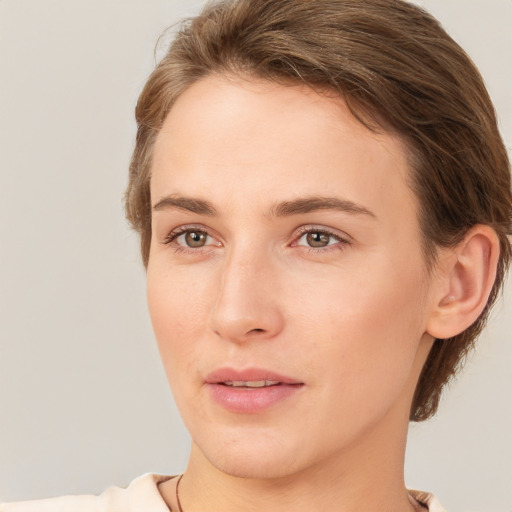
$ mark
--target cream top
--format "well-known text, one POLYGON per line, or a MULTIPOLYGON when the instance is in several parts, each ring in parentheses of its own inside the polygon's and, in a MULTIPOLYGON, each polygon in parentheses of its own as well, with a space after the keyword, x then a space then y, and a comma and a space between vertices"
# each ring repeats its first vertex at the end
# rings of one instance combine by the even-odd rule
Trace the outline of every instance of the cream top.
MULTIPOLYGON (((66 496, 39 500, 0 504, 0 512, 170 512, 158 489, 159 484, 174 477, 154 474, 146 474, 137 478, 126 488, 111 487, 98 496, 87 495, 79 496, 66 496)), ((417 491, 409 491, 420 503, 428 507, 428 512, 446 512, 434 496, 428 493, 417 491)))

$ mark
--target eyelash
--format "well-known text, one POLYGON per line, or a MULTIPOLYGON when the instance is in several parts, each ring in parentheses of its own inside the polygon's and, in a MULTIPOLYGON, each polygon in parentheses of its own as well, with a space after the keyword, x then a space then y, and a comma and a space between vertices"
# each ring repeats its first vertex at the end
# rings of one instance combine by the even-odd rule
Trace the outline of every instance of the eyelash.
MULTIPOLYGON (((304 226, 300 228, 291 245, 293 247, 300 247, 310 253, 325 253, 334 250, 344 250, 351 242, 347 239, 325 228, 318 228, 314 226, 304 226), (299 245, 298 243, 302 237, 311 233, 325 235, 337 241, 324 247, 311 247, 304 245, 299 245)), ((196 248, 184 246, 177 243, 176 240, 182 235, 193 232, 205 234, 208 237, 214 238, 203 226, 185 225, 174 230, 167 235, 162 243, 171 247, 177 253, 198 254, 212 245, 210 244, 196 248)))

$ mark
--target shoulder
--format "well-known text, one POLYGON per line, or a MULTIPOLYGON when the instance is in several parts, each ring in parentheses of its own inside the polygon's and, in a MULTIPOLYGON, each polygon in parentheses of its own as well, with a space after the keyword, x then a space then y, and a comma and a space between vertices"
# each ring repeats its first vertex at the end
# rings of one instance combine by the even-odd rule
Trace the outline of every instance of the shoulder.
POLYGON ((413 490, 409 490, 410 495, 411 495, 430 512, 447 512, 445 508, 442 506, 438 500, 433 494, 421 491, 413 490))
POLYGON ((134 480, 127 488, 111 487, 98 496, 87 495, 77 496, 65 496, 40 500, 0 504, 0 512, 131 512, 170 512, 158 490, 158 484, 171 478, 170 476, 146 474, 134 480))

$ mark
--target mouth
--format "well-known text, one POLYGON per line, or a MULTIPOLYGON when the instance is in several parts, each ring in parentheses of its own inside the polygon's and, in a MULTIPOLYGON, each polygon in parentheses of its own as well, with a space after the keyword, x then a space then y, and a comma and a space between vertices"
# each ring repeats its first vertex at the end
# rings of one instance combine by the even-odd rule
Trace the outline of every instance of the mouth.
POLYGON ((293 378, 277 374, 268 370, 254 369, 237 370, 230 368, 224 368, 215 371, 208 375, 205 382, 210 392, 210 396, 215 404, 232 413, 244 414, 259 413, 272 408, 278 404, 289 401, 300 389, 304 387, 304 383, 293 378))
POLYGON ((231 381, 219 382, 220 386, 221 385, 237 388, 245 388, 252 389, 263 388, 273 386, 278 386, 283 384, 279 381, 265 380, 260 380, 258 381, 231 381))
POLYGON ((205 383, 210 384, 216 384, 238 388, 241 387, 254 389, 282 385, 300 385, 304 383, 289 376, 279 374, 273 371, 264 369, 256 368, 236 369, 228 367, 224 367, 213 371, 206 376, 205 383))

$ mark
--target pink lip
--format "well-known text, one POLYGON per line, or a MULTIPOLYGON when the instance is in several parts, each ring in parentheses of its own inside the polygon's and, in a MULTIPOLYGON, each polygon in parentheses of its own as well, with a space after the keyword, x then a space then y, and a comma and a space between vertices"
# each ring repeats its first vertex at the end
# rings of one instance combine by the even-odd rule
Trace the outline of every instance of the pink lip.
POLYGON ((284 384, 302 384, 302 382, 286 376, 265 369, 253 368, 249 368, 242 370, 238 370, 226 367, 218 369, 207 375, 205 382, 209 384, 216 384, 229 381, 260 381, 262 380, 277 381, 284 384))
POLYGON ((241 370, 237 370, 230 368, 222 368, 212 372, 206 377, 205 382, 212 398, 218 405, 231 412, 248 414, 261 412, 294 395, 302 388, 304 383, 292 378, 264 369, 252 368, 241 370), (227 382, 240 381, 265 381, 279 382, 279 384, 258 388, 234 387, 224 384, 227 382))

